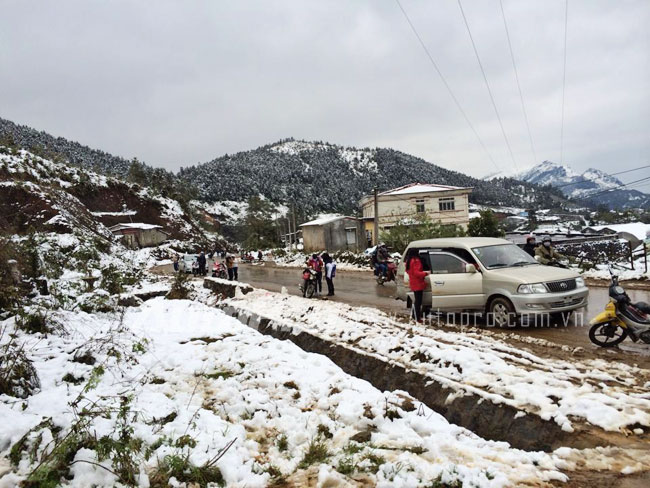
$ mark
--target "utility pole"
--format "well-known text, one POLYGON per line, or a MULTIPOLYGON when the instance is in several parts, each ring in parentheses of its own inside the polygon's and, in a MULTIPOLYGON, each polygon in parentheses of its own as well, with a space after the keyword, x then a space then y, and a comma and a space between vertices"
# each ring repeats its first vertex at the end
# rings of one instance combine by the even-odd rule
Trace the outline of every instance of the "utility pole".
POLYGON ((379 243, 378 235, 379 231, 379 227, 378 204, 378 190, 375 186, 374 191, 374 221, 373 240, 373 244, 376 245, 379 243))
POLYGON ((292 210, 292 215, 293 227, 295 242, 295 248, 297 251, 298 245, 298 240, 296 224, 296 219, 295 206, 293 202, 291 206, 292 210))

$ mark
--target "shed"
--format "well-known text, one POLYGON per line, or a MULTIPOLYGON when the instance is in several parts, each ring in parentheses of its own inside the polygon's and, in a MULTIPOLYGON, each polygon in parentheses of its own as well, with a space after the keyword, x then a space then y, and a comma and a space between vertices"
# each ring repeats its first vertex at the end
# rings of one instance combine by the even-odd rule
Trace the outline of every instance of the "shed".
POLYGON ((600 225, 587 227, 582 230, 586 234, 597 234, 610 235, 615 234, 621 238, 629 241, 633 249, 645 242, 650 238, 650 224, 646 224, 641 222, 634 222, 632 223, 618 224, 600 225))
POLYGON ((328 214, 306 223, 300 225, 302 232, 304 250, 308 252, 325 250, 332 251, 339 251, 346 250, 358 252, 361 249, 366 247, 362 235, 362 221, 355 217, 346 216, 334 214, 328 214))
POLYGON ((139 248, 156 246, 168 239, 169 234, 162 230, 160 225, 141 223, 121 223, 108 228, 115 236, 120 236, 125 246, 132 248, 139 248))

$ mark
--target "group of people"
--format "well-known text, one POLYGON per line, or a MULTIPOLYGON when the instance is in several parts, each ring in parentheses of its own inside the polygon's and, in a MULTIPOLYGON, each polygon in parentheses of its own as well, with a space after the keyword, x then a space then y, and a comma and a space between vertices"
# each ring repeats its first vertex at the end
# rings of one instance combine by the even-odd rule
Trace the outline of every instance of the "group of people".
POLYGON ((553 246, 551 237, 547 235, 543 236, 541 241, 541 245, 537 243, 535 235, 527 235, 526 242, 523 248, 529 255, 537 259, 540 264, 551 265, 562 259, 566 259, 566 257, 558 252, 556 250, 553 246))
MULTIPOLYGON (((314 271, 316 276, 316 290, 317 294, 322 294, 322 285, 323 271, 325 274, 325 278, 328 290, 327 297, 335 296, 334 281, 336 274, 336 264, 334 260, 326 251, 321 254, 315 253, 305 261, 306 268, 305 268, 304 272, 314 271)), ((303 297, 307 286, 307 280, 304 280, 303 289, 303 297)))
MULTIPOLYGON (((238 281, 238 270, 239 260, 235 254, 222 251, 216 251, 207 255, 205 251, 201 251, 196 257, 192 263, 194 273, 201 276, 205 276, 207 273, 207 268, 208 256, 211 260, 214 255, 215 265, 219 256, 223 259, 222 263, 224 264, 227 270, 228 278, 231 281, 238 281)), ((177 253, 172 256, 172 261, 174 272, 179 272, 179 267, 180 257, 177 253)))

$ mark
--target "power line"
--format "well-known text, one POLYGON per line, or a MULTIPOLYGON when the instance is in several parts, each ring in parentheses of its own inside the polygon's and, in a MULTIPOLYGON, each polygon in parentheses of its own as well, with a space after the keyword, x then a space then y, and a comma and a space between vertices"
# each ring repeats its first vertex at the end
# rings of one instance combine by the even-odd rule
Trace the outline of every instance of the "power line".
POLYGON ((429 60, 436 71, 460 112, 488 157, 497 170, 500 171, 500 169, 486 147, 454 93, 422 39, 399 0, 395 0, 410 27, 420 44, 429 60))
MULTIPOLYGON (((644 166, 614 173, 603 173, 604 175, 609 176, 613 176, 627 173, 635 171, 646 168, 650 168, 650 165, 646 165, 644 166)), ((554 188, 560 188, 577 184, 585 182, 594 182, 592 181, 594 180, 584 179, 579 181, 568 183, 567 183, 560 185, 554 185, 554 188)))
POLYGON ((517 69, 515 58, 512 47, 509 31, 505 14, 502 0, 499 0, 503 20, 507 39, 511 58, 514 70, 518 90, 523 113, 528 133, 532 153, 534 159, 533 163, 536 164, 537 160, 536 152, 534 147, 533 140, 523 96, 517 69))
POLYGON ((565 109, 565 98, 566 76, 567 47, 567 36, 568 14, 568 0, 565 0, 565 23, 564 28, 564 57, 562 91, 562 97, 561 120, 561 136, 560 159, 560 164, 564 163, 563 154, 564 123, 565 109))
POLYGON ((502 121, 500 116, 491 90, 479 55, 465 14, 462 5, 461 0, 458 0, 458 4, 473 48, 475 54, 492 103, 498 121, 505 141, 513 163, 517 172, 518 172, 518 167, 508 139, 504 129, 502 121))

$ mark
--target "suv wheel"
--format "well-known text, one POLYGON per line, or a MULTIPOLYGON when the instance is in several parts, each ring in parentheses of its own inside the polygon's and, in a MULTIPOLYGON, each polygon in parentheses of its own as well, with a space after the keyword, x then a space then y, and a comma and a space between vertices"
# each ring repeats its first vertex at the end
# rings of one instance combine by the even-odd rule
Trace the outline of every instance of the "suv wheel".
POLYGON ((496 297, 490 301, 488 308, 488 316, 486 317, 486 321, 489 326, 493 326, 501 328, 504 327, 511 327, 517 325, 517 318, 514 307, 508 299, 503 297, 496 297))

